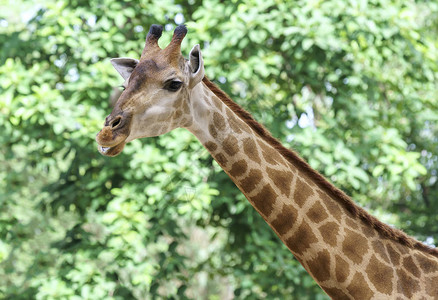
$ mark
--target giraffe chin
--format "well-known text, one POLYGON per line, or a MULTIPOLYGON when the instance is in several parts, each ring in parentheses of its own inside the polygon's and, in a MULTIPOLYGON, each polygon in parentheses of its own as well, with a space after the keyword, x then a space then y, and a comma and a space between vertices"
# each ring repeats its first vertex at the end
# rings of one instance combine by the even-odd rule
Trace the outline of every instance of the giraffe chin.
POLYGON ((98 150, 102 155, 112 157, 116 156, 120 154, 124 148, 126 143, 124 142, 121 143, 115 146, 109 147, 104 147, 100 145, 98 146, 98 150))

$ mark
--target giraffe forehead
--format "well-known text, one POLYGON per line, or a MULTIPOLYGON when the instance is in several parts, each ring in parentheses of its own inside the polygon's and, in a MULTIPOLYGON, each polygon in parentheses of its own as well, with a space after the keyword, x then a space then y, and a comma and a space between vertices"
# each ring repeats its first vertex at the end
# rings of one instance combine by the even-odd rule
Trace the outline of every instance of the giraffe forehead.
POLYGON ((132 73, 129 81, 133 83, 136 88, 142 87, 146 82, 155 81, 160 81, 169 79, 173 76, 177 76, 179 73, 177 69, 173 65, 165 63, 161 61, 153 59, 149 59, 140 62, 136 67, 132 73))
POLYGON ((130 80, 130 82, 132 82, 137 86, 139 87, 143 85, 148 79, 153 78, 157 78, 158 75, 161 75, 162 71, 166 68, 163 66, 158 64, 153 60, 147 60, 139 63, 136 67, 131 75, 130 80))

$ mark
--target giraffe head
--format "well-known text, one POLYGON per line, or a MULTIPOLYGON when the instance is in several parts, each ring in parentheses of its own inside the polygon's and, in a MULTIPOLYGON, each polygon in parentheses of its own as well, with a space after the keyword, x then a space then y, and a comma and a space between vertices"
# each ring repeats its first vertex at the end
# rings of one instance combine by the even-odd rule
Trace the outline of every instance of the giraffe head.
POLYGON ((181 25, 176 28, 171 43, 163 50, 158 45, 158 40, 162 33, 162 27, 158 25, 152 25, 146 39, 146 44, 139 60, 130 58, 115 58, 110 61, 124 79, 124 90, 117 101, 113 110, 110 115, 106 117, 103 129, 97 134, 96 139, 100 153, 107 156, 114 156, 119 154, 128 142, 138 138, 156 136, 166 133, 175 128, 191 126, 190 104, 190 93, 194 86, 201 82, 204 76, 204 67, 199 45, 195 45, 191 51, 188 60, 181 55, 181 43, 187 32, 186 26, 181 25))

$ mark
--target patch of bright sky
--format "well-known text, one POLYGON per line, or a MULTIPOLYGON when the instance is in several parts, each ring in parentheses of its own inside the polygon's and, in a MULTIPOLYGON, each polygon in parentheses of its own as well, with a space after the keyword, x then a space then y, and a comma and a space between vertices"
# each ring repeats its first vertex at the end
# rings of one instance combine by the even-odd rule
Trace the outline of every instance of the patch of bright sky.
POLYGON ((42 8, 42 5, 38 4, 35 4, 34 6, 26 10, 25 10, 20 14, 21 20, 24 23, 28 23, 32 18, 36 16, 37 12, 42 8))
POLYGON ((89 17, 86 22, 90 27, 94 27, 95 26, 97 17, 94 15, 93 15, 89 17))
POLYGON ((144 30, 143 26, 139 25, 135 26, 134 30, 137 32, 142 32, 144 30))
POLYGON ((171 31, 173 29, 173 25, 171 24, 166 24, 165 27, 166 32, 167 31, 171 31))
POLYGON ((177 25, 183 24, 185 20, 183 14, 181 13, 177 13, 174 20, 177 25))
POLYGON ((435 247, 436 247, 435 241, 434 237, 430 236, 426 238, 425 243, 430 246, 435 247))
POLYGON ((306 107, 306 112, 301 114, 300 118, 298 120, 298 126, 302 127, 300 128, 305 128, 310 126, 314 128, 315 128, 313 108, 310 105, 306 107))
POLYGON ((11 26, 13 27, 18 26, 18 28, 22 28, 28 21, 35 17, 38 11, 44 6, 39 3, 44 3, 38 0, 32 1, 14 0, 14 5, 9 5, 12 1, 0 1, 0 27, 7 27, 11 26))

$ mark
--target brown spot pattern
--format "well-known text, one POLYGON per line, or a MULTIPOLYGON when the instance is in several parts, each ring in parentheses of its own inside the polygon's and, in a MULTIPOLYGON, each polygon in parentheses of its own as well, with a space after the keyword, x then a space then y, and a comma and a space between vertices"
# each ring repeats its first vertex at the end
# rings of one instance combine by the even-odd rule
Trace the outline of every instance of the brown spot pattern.
POLYGON ((222 102, 219 98, 215 97, 211 99, 213 100, 212 101, 213 103, 220 112, 222 109, 222 102))
POLYGON ((344 282, 348 277, 350 273, 350 269, 349 265, 341 256, 337 255, 335 257, 335 263, 336 267, 335 270, 336 276, 336 280, 339 282, 344 282))
POLYGON ((225 121, 224 119, 219 113, 215 112, 213 114, 213 123, 217 129, 218 130, 224 130, 225 126, 225 121))
POLYGON ((261 180, 262 178, 262 174, 260 170, 252 169, 246 178, 241 180, 240 183, 241 186, 245 194, 246 193, 247 194, 254 190, 257 185, 261 180))
MULTIPOLYGON (((376 232, 380 232, 382 238, 389 240, 393 240, 398 241, 407 247, 412 247, 425 252, 437 253, 435 251, 416 243, 413 239, 408 238, 397 230, 393 230, 389 227, 383 226, 373 218, 366 214, 363 215, 364 211, 352 203, 349 197, 342 193, 328 182, 324 180, 322 176, 313 170, 293 152, 284 147, 276 140, 259 124, 245 111, 241 107, 235 103, 222 91, 204 76, 203 82, 206 86, 215 96, 215 101, 219 97, 222 109, 231 109, 235 115, 239 118, 245 130, 249 130, 259 134, 261 138, 279 150, 284 158, 283 160, 291 162, 291 166, 296 165, 313 179, 319 183, 320 188, 324 189, 323 194, 327 193, 340 202, 341 209, 350 211, 361 216, 365 223, 376 228, 376 232)), ((311 186, 316 189, 315 183, 311 186)), ((297 170, 291 169, 294 173, 297 170)))
POLYGON ((213 152, 217 149, 217 145, 213 142, 209 141, 205 143, 205 147, 211 152, 213 152))
POLYGON ((262 153, 263 156, 266 162, 272 165, 276 165, 282 162, 281 156, 278 152, 278 151, 273 148, 271 148, 265 144, 266 143, 261 140, 258 140, 258 143, 261 149, 262 153))
POLYGON ((318 202, 314 202, 316 203, 311 207, 307 213, 307 215, 311 221, 315 223, 319 223, 324 220, 328 218, 328 214, 325 212, 325 208, 318 202))
POLYGON ((340 300, 350 300, 350 296, 348 296, 345 292, 340 289, 336 288, 332 288, 324 287, 322 285, 323 290, 333 299, 340 300))
POLYGON ((224 168, 228 160, 227 159, 222 153, 219 153, 214 156, 214 157, 219 164, 220 165, 224 168))
POLYGON ((438 269, 438 265, 435 261, 430 259, 424 255, 422 254, 416 254, 416 258, 418 262, 421 269, 422 270, 426 273, 429 273, 434 271, 438 269))
POLYGON ((340 229, 338 224, 334 222, 329 222, 319 227, 319 230, 324 241, 328 244, 334 247, 337 245, 337 238, 339 234, 340 229))
POLYGON ((381 241, 377 240, 376 239, 373 243, 372 241, 372 247, 374 250, 385 262, 390 263, 391 263, 390 261, 384 245, 381 241))
POLYGON ((296 182, 294 193, 294 200, 301 208, 303 205, 312 194, 313 196, 313 191, 308 184, 307 184, 299 178, 298 178, 296 182))
POLYGON ((238 122, 234 119, 238 116, 233 115, 233 114, 230 109, 226 109, 226 112, 228 119, 229 124, 232 130, 236 133, 240 134, 242 132, 241 127, 240 129, 238 122))
POLYGON ((347 216, 345 220, 346 222, 347 227, 354 229, 359 229, 359 224, 358 226, 357 221, 350 216, 349 217, 349 213, 347 213, 347 216))
POLYGON ((392 291, 392 286, 393 270, 385 264, 378 260, 376 256, 373 255, 367 267, 366 271, 368 278, 377 290, 382 293, 390 295, 392 291))
POLYGON ((231 135, 224 139, 223 146, 224 150, 228 155, 233 156, 239 151, 238 142, 238 141, 235 137, 231 135))
POLYGON ((406 270, 412 274, 415 276, 413 277, 419 277, 420 275, 420 271, 417 266, 413 260, 411 256, 410 256, 403 258, 403 265, 405 269, 406 270))
POLYGON ((232 177, 237 177, 243 175, 247 170, 247 163, 243 160, 239 160, 233 164, 229 172, 232 177))
POLYGON ((318 191, 319 196, 321 200, 325 205, 330 214, 334 217, 335 220, 341 220, 342 214, 341 207, 332 199, 325 194, 320 191, 318 191))
POLYGON ((426 291, 430 296, 434 297, 438 297, 438 283, 437 285, 438 280, 438 276, 434 276, 436 277, 427 278, 426 281, 426 291))
POLYGON ((289 248, 294 250, 298 255, 302 255, 306 249, 308 249, 312 243, 314 243, 318 241, 310 226, 305 222, 302 222, 298 229, 296 231, 290 238, 286 240, 286 244, 289 248))
POLYGON ((258 150, 254 141, 252 138, 245 138, 243 141, 243 149, 246 155, 252 160, 260 164, 261 161, 258 152, 258 150))
POLYGON ((366 237, 370 237, 370 238, 375 236, 376 232, 375 234, 375 229, 374 229, 368 225, 362 225, 361 228, 362 228, 362 232, 364 233, 366 237))
POLYGON ((367 240, 364 236, 353 231, 345 228, 346 235, 342 244, 342 250, 346 257, 347 257, 357 264, 362 263, 363 257, 367 252, 369 248, 367 240))
POLYGON ((264 216, 268 217, 272 212, 275 201, 276 196, 275 192, 269 184, 266 184, 259 193, 255 196, 250 199, 253 201, 254 205, 264 216))
POLYGON ((387 244, 386 246, 388 254, 389 254, 390 258, 391 261, 393 265, 398 266, 400 263, 400 259, 401 257, 399 253, 395 250, 394 249, 390 244, 387 244))
POLYGON ((277 217, 272 223, 272 225, 276 230, 279 234, 283 235, 287 233, 292 227, 294 223, 297 218, 298 213, 296 209, 291 205, 288 205, 284 204, 281 213, 279 213, 277 217))
POLYGON ((412 298, 413 294, 419 290, 419 284, 418 280, 416 280, 410 277, 405 271, 401 270, 399 270, 398 275, 399 273, 399 278, 397 282, 397 288, 398 292, 402 294, 407 296, 408 298, 412 298))
POLYGON ((396 243, 393 245, 397 248, 397 252, 403 255, 408 254, 409 254, 408 248, 405 246, 398 243, 396 243))
POLYGON ((371 289, 368 286, 363 276, 363 275, 358 272, 357 272, 352 279, 350 284, 347 288, 348 291, 354 299, 360 299, 367 300, 372 298, 373 297, 373 293, 371 289))
POLYGON ((268 175, 272 181, 276 186, 284 195, 289 196, 291 184, 293 180, 293 173, 288 171, 281 171, 267 167, 266 170, 268 175))
POLYGON ((208 127, 210 135, 214 138, 217 138, 217 132, 215 126, 213 124, 209 124, 208 127))
POLYGON ((327 280, 330 279, 330 255, 328 251, 327 250, 323 250, 318 253, 314 259, 310 260, 307 262, 309 269, 310 272, 313 276, 318 282, 322 282, 327 280))

